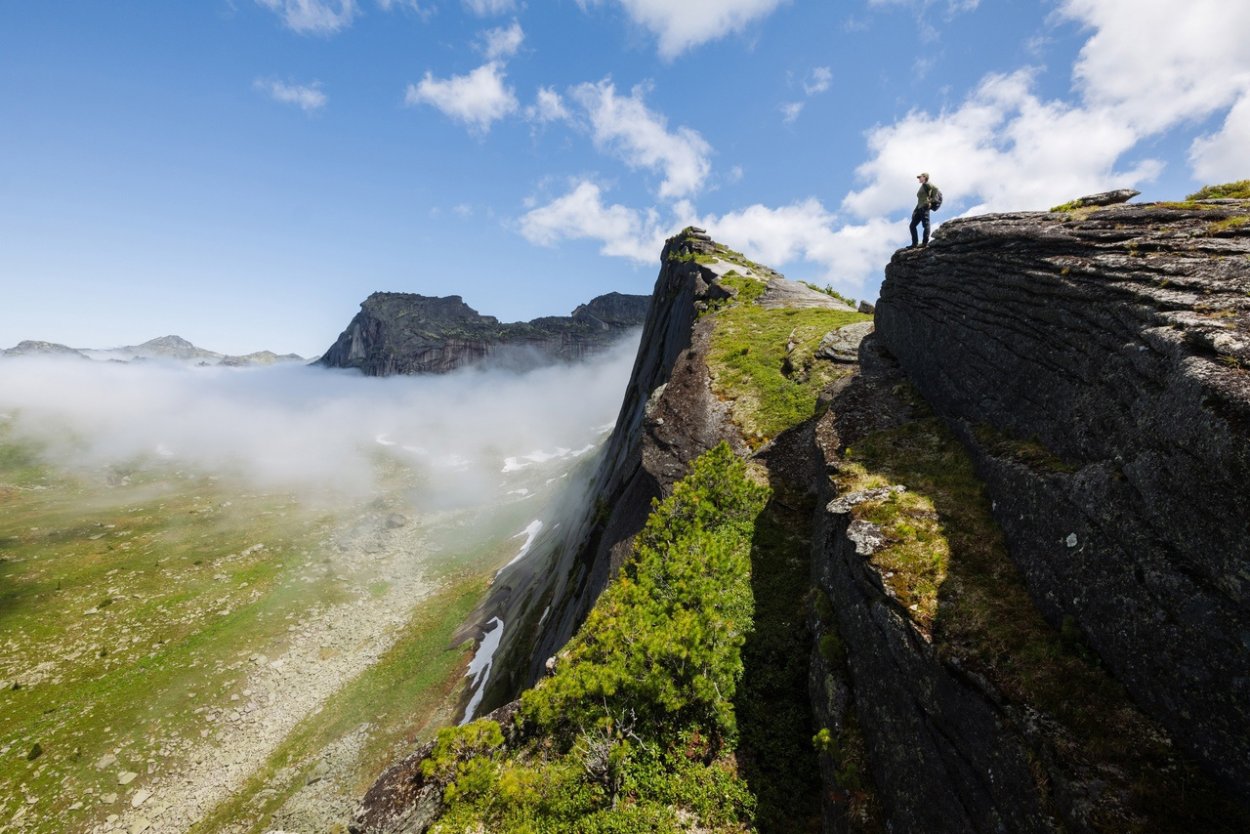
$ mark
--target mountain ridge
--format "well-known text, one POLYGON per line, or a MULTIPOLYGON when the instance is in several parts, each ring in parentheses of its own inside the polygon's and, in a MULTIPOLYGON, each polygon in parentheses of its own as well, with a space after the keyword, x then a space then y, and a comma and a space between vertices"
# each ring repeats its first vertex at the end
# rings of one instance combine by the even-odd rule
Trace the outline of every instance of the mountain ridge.
POLYGON ((398 374, 446 373, 461 367, 488 361, 526 368, 551 361, 572 361, 601 350, 642 322, 650 297, 608 293, 579 306, 567 317, 539 317, 528 322, 502 323, 495 317, 480 314, 457 295, 438 297, 410 293, 374 292, 361 305, 361 309, 316 364, 332 368, 354 368, 371 377, 398 374))

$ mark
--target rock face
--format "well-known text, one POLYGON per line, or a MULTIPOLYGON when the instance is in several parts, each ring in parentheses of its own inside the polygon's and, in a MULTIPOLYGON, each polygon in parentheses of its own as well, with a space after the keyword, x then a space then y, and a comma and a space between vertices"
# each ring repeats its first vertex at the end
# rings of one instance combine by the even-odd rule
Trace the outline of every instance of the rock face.
POLYGON ((574 310, 569 317, 543 317, 524 323, 500 323, 495 317, 481 315, 457 296, 429 297, 415 294, 377 292, 368 297, 348 327, 317 363, 327 367, 356 368, 373 377, 399 374, 444 373, 489 359, 525 367, 557 360, 575 360, 605 347, 630 329, 643 324, 650 298, 614 293, 598 297, 574 310))
POLYGON ((990 216, 946 222, 928 249, 894 255, 876 310, 877 334, 933 408, 950 423, 970 449, 994 501, 995 514, 1034 601, 1053 626, 1079 630, 1109 669, 1194 758, 1244 799, 1250 799, 1250 355, 1250 205, 1245 201, 1215 201, 990 216))
POLYGON ((729 291, 717 283, 717 266, 702 265, 689 258, 697 251, 712 251, 712 245, 696 235, 676 236, 666 243, 638 353, 615 427, 595 473, 588 478, 589 515, 564 520, 565 537, 552 545, 548 561, 531 557, 495 584, 480 621, 496 616, 515 625, 506 632, 496 654, 495 669, 483 702, 488 707, 506 702, 542 675, 545 662, 571 637, 629 551, 632 538, 643 526, 654 500, 685 474, 689 462, 724 439, 740 450, 746 447, 728 416, 728 407, 713 395, 705 359, 711 323, 697 317, 710 301, 728 296, 729 291))

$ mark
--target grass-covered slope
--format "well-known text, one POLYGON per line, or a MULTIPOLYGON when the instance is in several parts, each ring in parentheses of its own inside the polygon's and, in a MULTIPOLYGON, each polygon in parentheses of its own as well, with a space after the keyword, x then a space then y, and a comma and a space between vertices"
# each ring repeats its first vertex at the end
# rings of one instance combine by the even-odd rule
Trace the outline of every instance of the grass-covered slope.
POLYGON ((832 380, 848 372, 848 367, 813 357, 824 335, 842 326, 872 318, 855 312, 818 308, 768 308, 759 303, 767 287, 762 280, 730 273, 720 282, 738 293, 730 303, 717 311, 708 363, 716 393, 732 402, 733 418, 753 445, 760 445, 812 416, 818 395, 832 380))
POLYGON ((432 831, 457 832, 468 830, 561 832, 740 831, 750 826, 755 803, 733 757, 738 735, 734 698, 743 673, 742 647, 754 625, 749 560, 756 521, 769 491, 755 483, 744 465, 724 443, 698 459, 669 497, 657 504, 619 578, 605 591, 576 637, 558 657, 554 674, 523 695, 519 717, 521 743, 505 751, 500 726, 488 719, 441 731, 434 752, 423 764, 423 774, 442 783, 447 810, 432 831))

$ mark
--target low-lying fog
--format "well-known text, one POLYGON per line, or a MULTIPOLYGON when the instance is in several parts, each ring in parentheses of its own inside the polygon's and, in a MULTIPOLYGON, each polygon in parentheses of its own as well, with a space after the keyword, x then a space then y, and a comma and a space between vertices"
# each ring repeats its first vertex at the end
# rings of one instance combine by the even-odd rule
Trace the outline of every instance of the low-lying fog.
POLYGON ((423 487, 415 493, 425 509, 490 502, 494 497, 526 495, 527 476, 552 461, 583 456, 602 439, 617 416, 637 345, 636 333, 605 353, 578 364, 552 366, 521 372, 503 369, 466 369, 450 375, 374 378, 316 367, 283 365, 260 368, 193 367, 155 362, 123 364, 34 357, 0 359, 0 412, 18 436, 44 443, 48 457, 60 464, 97 467, 159 457, 209 472, 243 475, 260 488, 295 489, 312 497, 365 497, 378 487, 379 461, 390 460, 413 472, 423 487))

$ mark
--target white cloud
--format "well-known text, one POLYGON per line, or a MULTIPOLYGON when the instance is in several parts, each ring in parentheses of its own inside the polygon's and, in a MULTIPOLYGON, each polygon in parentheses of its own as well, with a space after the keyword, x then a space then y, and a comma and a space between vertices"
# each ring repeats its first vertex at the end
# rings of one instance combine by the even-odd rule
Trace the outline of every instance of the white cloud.
POLYGON ((1143 140, 1185 123, 1227 111, 1222 129, 1199 139, 1191 146, 1190 161, 1197 177, 1210 180, 1244 176, 1244 149, 1250 137, 1250 38, 1250 5, 1210 0, 1195 0, 1179 15, 1172 0, 1063 0, 1060 16, 1088 25, 1091 31, 1072 70, 1080 98, 1073 102, 1040 99, 1030 70, 988 76, 957 108, 939 114, 914 110, 891 125, 874 127, 868 134, 870 158, 856 170, 868 184, 846 196, 843 206, 863 218, 911 208, 916 170, 930 170, 949 200, 971 207, 972 212, 1043 208, 1089 192, 1140 185, 1157 177, 1164 164, 1152 159, 1122 162, 1143 140))
POLYGON ((1104 114, 1055 101, 1041 101, 1032 91, 1033 75, 1027 70, 1004 76, 988 76, 957 110, 938 114, 914 111, 892 125, 874 128, 867 136, 872 157, 856 170, 870 184, 847 195, 842 205, 857 215, 867 217, 909 209, 914 205, 915 175, 921 170, 930 171, 949 202, 975 203, 981 212, 1044 208, 1082 194, 1139 184, 1158 175, 1160 164, 1149 159, 1124 172, 1115 170, 1116 161, 1137 143, 1138 136, 1129 126, 1107 119, 1104 114))
POLYGON ((520 220, 520 231, 527 240, 538 245, 551 246, 563 240, 590 239, 602 243, 600 251, 603 255, 628 258, 638 263, 653 263, 657 260, 665 238, 679 227, 662 227, 656 210, 639 211, 618 204, 604 205, 601 188, 591 181, 581 181, 571 191, 546 205, 530 210, 520 220))
POLYGON ((564 105, 562 97, 553 89, 540 86, 536 94, 535 103, 526 108, 525 115, 528 120, 541 123, 567 120, 571 116, 564 105))
POLYGON ((601 254, 626 258, 642 264, 654 264, 666 238, 691 222, 707 228, 714 238, 740 249, 754 259, 777 268, 804 261, 816 267, 807 277, 857 293, 867 278, 880 272, 881 266, 906 236, 904 224, 877 217, 863 224, 838 226, 838 217, 813 198, 773 209, 759 204, 719 216, 700 216, 686 200, 673 205, 665 222, 655 208, 640 210, 617 204, 605 205, 601 188, 592 182, 582 180, 563 196, 522 216, 520 232, 534 244, 550 246, 565 240, 589 239, 601 242, 601 254))
POLYGON ((783 117, 784 124, 791 124, 795 122, 801 113, 804 107, 804 102, 799 101, 783 103, 779 108, 783 117))
POLYGON ((517 53, 524 39, 524 33, 518 21, 514 21, 510 26, 491 29, 482 34, 483 41, 482 50, 487 60, 492 61, 509 58, 517 53))
POLYGON ((1250 89, 1250 4, 1225 0, 1187 0, 1182 9, 1174 0, 1064 0, 1058 12, 1093 29, 1074 67, 1075 79, 1089 107, 1112 111, 1112 117, 1127 121, 1144 134, 1155 133, 1188 119, 1199 118, 1233 104, 1250 89))
POLYGON ((474 132, 487 133, 494 122, 516 111, 518 102, 512 89, 505 86, 503 67, 499 62, 489 62, 467 74, 446 79, 435 79, 429 71, 419 84, 408 86, 404 102, 409 105, 430 104, 451 118, 464 123, 474 132))
POLYGON ((516 9, 516 0, 463 0, 465 7, 474 14, 480 17, 499 15, 511 12, 516 9))
POLYGON ((300 34, 316 34, 327 35, 332 34, 350 25, 358 12, 355 0, 256 0, 260 4, 279 14, 287 27, 300 34))
POLYGON ((824 66, 814 68, 803 82, 803 88, 806 95, 810 96, 825 92, 830 88, 833 76, 831 68, 824 66))
POLYGON ((327 102, 327 96, 320 90, 320 82, 314 82, 309 85, 289 84, 279 80, 258 78, 253 83, 254 88, 266 94, 276 101, 297 106, 306 112, 318 110, 325 106, 327 102))
MULTIPOLYGON (((751 24, 767 16, 788 0, 657 0, 615 0, 634 22, 651 31, 658 38, 660 55, 669 60, 693 47, 745 29, 751 24)), ((576 0, 584 8, 600 5, 605 0, 576 0)))
POLYGON ((738 248, 753 259, 777 268, 802 261, 816 265, 822 272, 807 278, 854 293, 860 290, 868 278, 879 273, 884 263, 906 234, 900 223, 878 218, 856 225, 839 225, 839 218, 813 197, 787 206, 772 208, 757 204, 720 216, 705 216, 698 221, 716 239, 738 248))
POLYGON ((1231 109, 1220 131, 1212 135, 1201 137, 1193 142, 1190 153, 1190 161, 1196 178, 1208 184, 1226 182, 1243 179, 1250 175, 1250 165, 1247 161, 1250 147, 1250 96, 1244 95, 1239 102, 1231 109))
POLYGON ((683 126, 670 133, 665 118, 647 108, 643 100, 643 89, 635 86, 629 97, 619 97, 611 80, 595 83, 583 83, 569 93, 585 110, 590 120, 596 146, 615 153, 633 168, 645 168, 664 171, 664 179, 659 188, 660 198, 678 198, 692 194, 702 186, 711 170, 709 158, 712 149, 697 131, 683 126))

